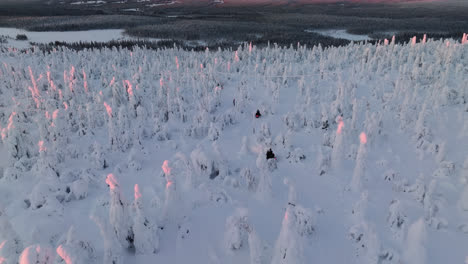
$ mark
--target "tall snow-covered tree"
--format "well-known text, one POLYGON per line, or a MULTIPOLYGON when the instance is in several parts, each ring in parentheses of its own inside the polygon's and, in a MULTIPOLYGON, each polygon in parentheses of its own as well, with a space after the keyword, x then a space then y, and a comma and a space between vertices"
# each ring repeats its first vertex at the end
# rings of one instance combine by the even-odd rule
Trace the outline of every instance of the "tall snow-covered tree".
POLYGON ((137 254, 153 254, 158 252, 159 248, 159 238, 157 232, 158 231, 157 226, 152 219, 148 217, 143 204, 143 199, 138 185, 136 184, 134 188, 134 193, 135 199, 132 206, 133 208, 133 225, 132 229, 134 233, 134 243, 135 249, 137 254))
POLYGON ((108 174, 105 182, 109 185, 110 191, 110 200, 109 217, 109 221, 111 228, 115 234, 118 240, 121 244, 123 248, 134 248, 134 235, 129 215, 129 209, 127 203, 123 199, 120 188, 120 186, 114 174, 108 174))
POLYGON ((19 258, 19 264, 28 264, 32 263, 41 264, 50 264, 54 263, 55 257, 55 253, 53 249, 45 245, 33 245, 24 249, 19 258))
POLYGON ((18 259, 19 254, 23 251, 23 242, 13 228, 8 218, 4 209, 0 206, 0 259, 6 264, 15 263, 18 259))
POLYGON ((285 214, 283 219, 280 233, 275 246, 271 264, 282 264, 305 263, 304 252, 305 239, 309 236, 313 234, 315 228, 313 216, 310 211, 297 203, 296 191, 294 185, 289 180, 285 180, 285 184, 289 186, 288 204, 287 205, 285 214))
POLYGON ((405 247, 403 254, 403 259, 408 263, 420 264, 427 263, 426 246, 425 247, 427 237, 427 233, 425 223, 423 219, 419 219, 409 226, 406 238, 405 247))

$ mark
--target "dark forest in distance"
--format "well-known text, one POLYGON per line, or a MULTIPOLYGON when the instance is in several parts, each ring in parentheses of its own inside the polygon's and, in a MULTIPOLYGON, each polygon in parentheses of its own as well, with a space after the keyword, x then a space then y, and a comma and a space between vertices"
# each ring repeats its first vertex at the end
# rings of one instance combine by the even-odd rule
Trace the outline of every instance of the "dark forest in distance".
POLYGON ((115 4, 108 0, 106 4, 92 5, 71 5, 68 0, 64 3, 22 0, 24 1, 0 1, 0 27, 18 27, 33 31, 65 31, 120 28, 125 29, 127 34, 138 37, 148 37, 166 39, 182 45, 187 41, 203 40, 208 47, 233 47, 245 42, 252 42, 258 45, 265 45, 269 42, 287 45, 298 42, 309 45, 335 46, 349 44, 348 40, 336 39, 304 31, 312 29, 345 29, 350 33, 365 34, 377 39, 389 38, 393 34, 397 34, 397 41, 404 42, 414 35, 420 36, 425 33, 434 38, 460 38, 463 33, 468 31, 468 3, 449 3, 368 4, 348 3, 293 5, 267 5, 236 7, 210 4, 190 5, 171 5, 148 7, 148 2, 130 2, 123 4, 115 4), (137 7, 139 12, 129 12, 124 10, 137 7))

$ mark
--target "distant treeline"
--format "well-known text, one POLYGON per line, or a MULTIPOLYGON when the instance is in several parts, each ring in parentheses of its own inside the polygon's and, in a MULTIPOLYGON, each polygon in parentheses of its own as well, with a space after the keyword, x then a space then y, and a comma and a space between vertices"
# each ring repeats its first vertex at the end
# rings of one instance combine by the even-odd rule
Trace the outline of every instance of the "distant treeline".
POLYGON ((33 17, 0 17, 0 27, 12 27, 25 29, 29 31, 73 31, 99 29, 122 29, 126 27, 135 27, 140 25, 153 24, 164 24, 168 20, 164 18, 128 15, 89 15, 87 16, 55 16, 33 17))
MULTIPOLYGON (((75 42, 71 43, 58 41, 45 44, 31 42, 31 45, 38 47, 41 50, 45 52, 50 52, 59 47, 65 47, 74 50, 79 51, 87 49, 125 49, 132 50, 136 47, 144 48, 154 50, 176 48, 185 50, 202 51, 207 49, 211 50, 224 49, 222 50, 230 49, 235 50, 241 45, 248 45, 248 42, 225 41, 227 40, 217 42, 215 41, 207 42, 206 45, 195 42, 176 40, 162 40, 158 41, 138 40, 115 40, 107 42, 75 42)), ((350 40, 337 39, 314 34, 311 34, 316 36, 316 38, 309 39, 309 41, 297 41, 293 42, 289 41, 283 36, 279 35, 275 37, 271 36, 270 40, 261 40, 253 41, 252 44, 258 47, 265 47, 269 45, 276 45, 284 47, 296 47, 297 43, 311 47, 321 45, 322 47, 339 46, 343 46, 349 44, 350 40)), ((288 38, 293 38, 294 36, 289 35, 288 38)))
MULTIPOLYGON (((364 35, 377 39, 389 38, 395 33, 397 42, 401 43, 416 35, 420 38, 425 33, 434 38, 461 38, 463 32, 468 32, 468 19, 462 19, 467 8, 454 8, 438 9, 433 7, 424 9, 398 8, 385 5, 360 5, 347 3, 336 5, 319 5, 293 8, 267 7, 259 9, 231 8, 208 8, 198 9, 183 7, 153 10, 151 15, 126 15, 113 13, 109 15, 46 16, 36 17, 26 16, 4 17, 0 16, 0 27, 15 27, 35 31, 72 31, 98 29, 125 29, 126 34, 135 37, 164 39, 183 47, 199 49, 218 47, 234 47, 244 42, 252 42, 259 46, 264 46, 270 43, 286 46, 297 42, 308 45, 336 46, 347 45, 350 41, 328 37, 305 31, 313 29, 345 29, 350 33, 364 35), (188 40, 207 44, 203 46, 199 45, 189 44, 188 40)), ((147 46, 170 45, 163 42, 153 43, 147 42, 147 46)))
POLYGON ((31 42, 30 44, 37 47, 41 50, 49 53, 53 51, 54 49, 62 47, 77 51, 93 49, 125 49, 132 50, 137 47, 155 50, 160 49, 176 48, 186 49, 190 49, 183 42, 175 41, 159 41, 131 40, 114 40, 107 42, 71 42, 73 43, 55 41, 47 44, 37 43, 31 42))
POLYGON ((29 17, 52 16, 62 16, 66 15, 75 16, 79 16, 97 14, 102 14, 105 12, 102 10, 89 10, 77 8, 74 8, 74 6, 59 4, 45 4, 51 1, 19 0, 0 0, 0 16, 25 16, 29 17))
MULTIPOLYGON (((457 41, 461 40, 463 36, 463 32, 451 32, 449 33, 428 33, 426 34, 428 39, 440 40, 441 39, 453 39, 457 41)), ((412 37, 416 37, 418 41, 422 39, 423 39, 425 33, 417 32, 403 32, 395 35, 395 36, 397 43, 404 43, 409 41, 412 37)))
POLYGON ((308 29, 325 29, 332 28, 347 29, 350 33, 359 34, 373 34, 394 31, 398 32, 402 31, 407 32, 438 32, 449 33, 468 32, 468 21, 463 22, 451 21, 442 21, 438 19, 419 18, 400 20, 370 18, 329 16, 323 15, 306 16, 299 14, 290 15, 286 14, 278 15, 274 14, 269 16, 264 21, 248 21, 244 20, 234 21, 229 20, 197 19, 183 19, 181 18, 162 24, 143 25, 134 27, 127 27, 126 31, 129 35, 141 37, 168 38, 173 38, 186 40, 203 39, 201 40, 220 38, 244 41, 265 38, 269 36, 290 35, 301 36, 302 41, 307 41, 307 37, 303 32, 308 29))
POLYGON ((468 32, 468 19, 459 20, 437 17, 414 17, 402 19, 379 18, 372 16, 367 17, 357 16, 345 16, 314 13, 263 13, 256 15, 249 12, 245 14, 241 13, 209 14, 200 14, 194 13, 177 15, 177 17, 168 17, 164 15, 150 16, 122 15, 56 16, 32 17, 0 17, 0 27, 12 27, 21 28, 31 31, 71 31, 97 29, 125 29, 129 35, 139 37, 147 37, 165 39, 192 40, 202 40, 221 39, 243 41, 249 41, 271 35, 275 36, 289 34, 299 35, 308 29, 347 29, 350 33, 359 34, 379 34, 387 32, 432 32, 449 33, 468 32))
MULTIPOLYGON (((211 42, 204 45, 195 42, 176 40, 162 40, 158 41, 140 40, 115 40, 107 42, 76 42, 70 43, 57 41, 46 44, 30 42, 30 44, 37 47, 44 52, 49 53, 58 48, 66 48, 77 51, 93 49, 121 49, 132 50, 136 47, 154 50, 161 50, 175 48, 184 50, 203 51, 207 49, 212 50, 235 50, 243 45, 249 45, 248 41, 241 43, 232 41, 216 42, 211 42)), ((335 47, 349 45, 351 41, 343 39, 338 39, 327 37, 312 33, 309 33, 316 37, 307 41, 288 41, 282 36, 270 36, 268 41, 258 40, 251 43, 260 48, 268 46, 275 46, 296 48, 298 44, 311 48, 315 46, 328 47, 335 47)), ((396 44, 405 44, 409 42, 412 37, 416 36, 418 43, 425 35, 421 33, 411 33, 407 32, 395 35, 395 40, 396 44)), ((439 40, 452 38, 457 41, 461 40, 458 34, 427 34, 427 39, 439 40)), ((383 40, 372 40, 364 42, 375 44, 383 40)), ((295 35, 287 35, 290 40, 294 40, 295 35)))

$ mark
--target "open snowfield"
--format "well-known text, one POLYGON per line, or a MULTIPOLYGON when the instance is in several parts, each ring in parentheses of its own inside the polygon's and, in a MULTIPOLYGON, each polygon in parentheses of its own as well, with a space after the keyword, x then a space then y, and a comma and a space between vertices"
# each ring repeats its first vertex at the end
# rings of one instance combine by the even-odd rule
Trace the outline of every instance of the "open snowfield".
POLYGON ((468 46, 455 41, 429 41, 403 45, 354 44, 337 48, 296 49, 243 47, 237 51, 192 52, 174 49, 155 51, 142 49, 128 50, 74 51, 63 49, 47 54, 38 51, 23 53, 11 50, 0 51, 0 167, 0 264, 39 264, 210 263, 292 264, 301 263, 385 263, 389 264, 466 263, 468 253, 468 46), (276 159, 265 160, 269 147, 275 152, 276 159), (253 116, 258 108, 262 116, 258 119, 253 116))
MULTIPOLYGON (((114 40, 134 40, 138 38, 125 35, 123 29, 107 29, 97 30, 75 31, 55 31, 39 32, 27 31, 22 29, 12 28, 4 28, 0 27, 0 36, 6 36, 8 43, 4 44, 4 46, 22 49, 30 47, 29 42, 44 44, 47 44, 55 41, 72 43, 77 42, 108 42, 114 40), (27 36, 29 40, 23 41, 15 40, 18 34, 23 34, 27 36)), ((161 39, 147 38, 145 40, 158 41, 161 39)))
POLYGON ((328 30, 306 30, 306 32, 317 33, 322 35, 331 37, 335 38, 344 39, 352 41, 358 41, 373 40, 368 35, 364 35, 352 34, 347 32, 346 29, 332 29, 328 30))

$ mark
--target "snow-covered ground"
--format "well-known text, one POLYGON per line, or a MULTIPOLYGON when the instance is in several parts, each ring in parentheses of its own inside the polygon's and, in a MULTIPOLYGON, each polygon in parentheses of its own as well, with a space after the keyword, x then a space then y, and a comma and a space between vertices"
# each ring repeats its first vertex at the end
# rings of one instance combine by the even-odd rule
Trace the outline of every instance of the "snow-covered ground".
POLYGON ((336 48, 295 49, 246 47, 237 51, 192 52, 173 49, 154 51, 137 48, 132 52, 126 50, 74 51, 60 49, 49 54, 8 50, 0 51, 0 118, 2 173, 0 177, 0 263, 87 263, 253 263, 394 263, 463 263, 468 255, 468 66, 468 46, 452 40, 402 45, 352 45, 336 48), (277 158, 266 160, 266 151, 271 148, 277 158), (258 109, 261 118, 253 117, 258 109))
POLYGON ((316 33, 325 36, 336 38, 344 39, 352 41, 358 41, 373 40, 368 35, 364 35, 352 34, 348 33, 347 30, 343 29, 331 29, 327 30, 306 30, 306 32, 316 33))
POLYGON ((141 10, 138 8, 130 8, 128 9, 122 9, 122 11, 129 12, 138 12, 141 10))
MULTIPOLYGON (((98 30, 76 31, 59 31, 35 32, 12 28, 0 28, 0 36, 3 35, 8 37, 8 43, 2 45, 9 47, 13 47, 23 49, 31 46, 28 42, 43 43, 48 43, 57 41, 64 42, 108 42, 112 40, 135 40, 137 38, 126 35, 123 29, 106 29, 98 30), (21 41, 15 40, 18 34, 23 34, 27 36, 29 40, 21 41)), ((159 41, 159 39, 148 38, 148 40, 155 41, 159 41)))
POLYGON ((173 5, 177 3, 181 3, 177 1, 171 1, 167 3, 151 4, 145 6, 150 7, 155 7, 169 5, 173 5))
POLYGON ((72 5, 89 5, 104 4, 108 2, 105 1, 78 1, 70 3, 72 5))

